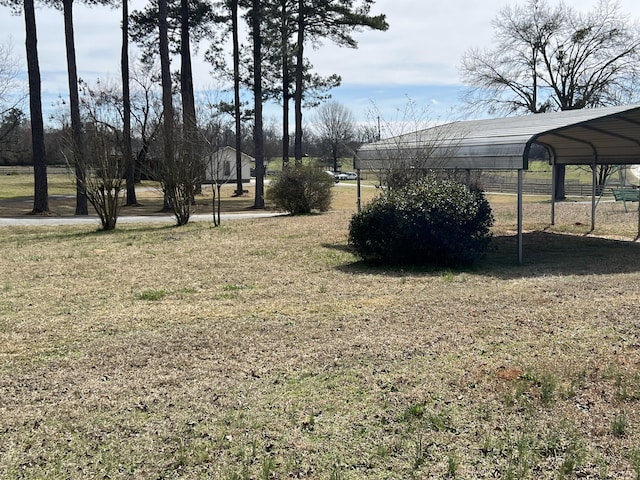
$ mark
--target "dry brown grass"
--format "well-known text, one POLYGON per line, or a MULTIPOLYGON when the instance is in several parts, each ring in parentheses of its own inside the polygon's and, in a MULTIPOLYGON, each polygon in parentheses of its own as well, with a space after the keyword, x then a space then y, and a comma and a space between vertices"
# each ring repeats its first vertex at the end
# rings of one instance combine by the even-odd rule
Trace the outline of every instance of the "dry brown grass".
POLYGON ((7 227, 0 229, 0 272, 0 478, 316 478, 320 479, 489 478, 636 478, 640 469, 640 341, 637 330, 640 299, 640 246, 632 242, 638 217, 621 212, 621 205, 601 205, 598 237, 586 234, 589 205, 568 203, 558 206, 558 228, 547 228, 548 204, 526 204, 525 266, 515 266, 514 204, 495 201, 496 238, 487 258, 468 271, 373 268, 360 264, 345 246, 353 198, 343 190, 332 212, 322 215, 227 222, 217 229, 203 223, 183 227, 126 225, 107 235, 88 227, 7 227))

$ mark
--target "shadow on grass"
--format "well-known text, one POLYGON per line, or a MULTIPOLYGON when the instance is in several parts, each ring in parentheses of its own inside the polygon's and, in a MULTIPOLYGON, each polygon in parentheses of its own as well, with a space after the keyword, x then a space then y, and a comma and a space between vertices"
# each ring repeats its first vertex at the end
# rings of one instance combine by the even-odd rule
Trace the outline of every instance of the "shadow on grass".
MULTIPOLYGON (((180 228, 174 224, 127 224, 122 226, 118 225, 115 229, 107 231, 98 228, 94 225, 80 225, 82 227, 89 227, 86 229, 78 229, 79 225, 57 225, 47 228, 28 226, 22 226, 12 227, 13 231, 21 234, 21 242, 26 243, 32 242, 37 242, 41 240, 52 240, 63 241, 73 239, 92 239, 104 236, 110 236, 114 238, 126 238, 131 236, 131 234, 142 234, 152 232, 180 232, 180 228)), ((0 245, 4 243, 15 243, 16 239, 11 236, 0 236, 0 245)))
MULTIPOLYGON (((466 272, 494 277, 509 278, 534 277, 548 275, 598 275, 640 272, 640 243, 629 240, 617 240, 578 235, 562 234, 540 231, 523 234, 523 265, 517 265, 517 240, 515 235, 498 235, 493 238, 486 256, 470 267, 455 269, 440 267, 406 265, 402 266, 374 264, 360 261, 336 267, 345 272, 355 274, 376 274, 388 276, 425 275, 440 276, 444 273, 466 272)), ((352 249, 346 245, 324 245, 324 247, 353 253, 352 249)))
POLYGON ((514 235, 497 236, 493 239, 490 250, 487 255, 477 266, 479 273, 510 277, 519 276, 560 275, 597 275, 640 272, 640 243, 630 240, 616 240, 583 235, 563 234, 541 231, 536 231, 523 234, 523 265, 517 265, 517 241, 514 235))

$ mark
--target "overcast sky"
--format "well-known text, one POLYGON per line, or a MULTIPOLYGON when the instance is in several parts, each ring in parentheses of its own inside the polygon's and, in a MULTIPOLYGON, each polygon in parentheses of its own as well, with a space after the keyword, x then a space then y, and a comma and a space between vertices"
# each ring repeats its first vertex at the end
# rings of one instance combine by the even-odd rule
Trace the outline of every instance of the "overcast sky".
MULTIPOLYGON (((334 99, 349 107, 359 120, 365 120, 374 106, 388 120, 392 120, 396 110, 404 107, 409 97, 420 106, 428 107, 432 117, 442 120, 460 116, 462 86, 459 78, 458 69, 463 53, 472 47, 490 47, 493 33, 491 23, 504 5, 517 3, 504 0, 377 0, 373 13, 385 13, 390 27, 387 32, 366 32, 355 34, 360 46, 357 50, 336 47, 328 43, 308 53, 317 72, 324 74, 336 73, 342 76, 342 86, 332 92, 334 99)), ((86 8, 77 3, 74 12, 77 58, 80 77, 92 83, 97 77, 119 79, 120 31, 120 11, 102 7, 86 8)), ((45 109, 59 96, 67 97, 63 18, 61 12, 41 7, 37 11, 39 50, 45 109)), ((24 68, 24 19, 20 16, 11 16, 7 7, 0 7, 0 42, 5 43, 10 39, 14 53, 24 68)), ((196 88, 205 89, 217 85, 210 75, 210 67, 196 59, 194 70, 196 88)), ((636 0, 619 0, 622 11, 630 15, 631 21, 640 18, 640 2, 636 0)), ((597 0, 567 0, 566 3, 584 11, 592 10, 597 0)), ((144 5, 144 0, 132 0, 130 9, 141 9, 144 5)), ((276 109, 266 109, 266 115, 275 115, 276 109)))

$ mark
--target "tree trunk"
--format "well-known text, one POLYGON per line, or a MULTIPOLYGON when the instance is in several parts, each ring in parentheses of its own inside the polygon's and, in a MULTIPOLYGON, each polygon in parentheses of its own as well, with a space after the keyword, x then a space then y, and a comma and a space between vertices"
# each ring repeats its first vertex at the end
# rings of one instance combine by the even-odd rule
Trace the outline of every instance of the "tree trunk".
POLYGON ((131 136, 131 111, 130 90, 129 67, 129 58, 128 17, 128 0, 122 0, 122 39, 121 62, 121 68, 123 99, 123 134, 124 138, 123 153, 126 164, 126 205, 129 206, 137 205, 135 185, 136 176, 135 167, 135 163, 132 151, 131 136))
MULTIPOLYGON (((173 129, 174 115, 172 99, 172 85, 170 67, 170 61, 168 43, 167 0, 158 0, 159 53, 160 57, 161 69, 162 98, 163 110, 163 145, 164 149, 163 156, 164 166, 162 169, 162 175, 166 176, 166 172, 175 163, 174 146, 174 134, 173 129)), ((171 210, 166 183, 168 179, 163 177, 164 192, 163 211, 167 211, 171 210)))
POLYGON ((37 48, 37 34, 34 4, 33 0, 24 0, 24 10, 26 41, 26 55, 27 59, 30 105, 30 118, 32 134, 32 148, 34 171, 34 204, 32 213, 36 214, 49 212, 46 153, 45 148, 41 98, 41 81, 37 48))
POLYGON ((76 215, 88 215, 88 204, 86 192, 86 174, 85 170, 86 162, 81 120, 80 115, 77 70, 75 47, 73 19, 73 0, 63 0, 63 9, 68 78, 70 105, 71 124, 73 140, 73 155, 75 167, 76 183, 76 215))
POLYGON ((233 54, 234 88, 234 110, 235 124, 236 176, 236 190, 235 194, 239 196, 243 195, 242 160, 241 142, 242 138, 240 94, 240 59, 238 23, 238 0, 232 0, 231 4, 232 26, 233 54))
POLYGON ((182 99, 184 155, 183 161, 188 163, 188 172, 196 178, 197 189, 201 192, 201 180, 204 168, 200 168, 202 163, 197 157, 196 148, 196 131, 197 127, 191 58, 190 49, 189 0, 181 0, 180 8, 181 20, 181 94, 182 99))
POLYGON ((173 144, 174 140, 173 129, 174 114, 172 100, 172 90, 168 41, 167 6, 167 0, 158 0, 158 13, 159 17, 158 21, 159 29, 159 48, 161 68, 162 97, 163 113, 163 123, 164 157, 166 165, 170 165, 174 159, 174 151, 173 144))
POLYGON ((262 103, 262 90, 261 49, 261 27, 260 29, 261 15, 260 0, 252 0, 252 28, 254 79, 254 108, 255 112, 254 131, 254 148, 256 180, 254 208, 264 208, 265 204, 264 199, 264 147, 262 103))
POLYGON ((296 164, 302 164, 302 109, 303 87, 304 61, 304 48, 305 22, 305 4, 304 0, 298 0, 298 20, 297 45, 296 58, 295 81, 294 106, 295 124, 294 154, 296 164))
POLYGON ((282 74, 283 96, 282 127, 283 131, 282 140, 282 151, 283 167, 288 166, 289 160, 289 145, 290 141, 289 128, 289 113, 290 91, 289 53, 288 48, 289 37, 286 26, 287 22, 286 0, 282 0, 281 23, 281 30, 280 34, 281 40, 282 74))
POLYGON ((562 200, 566 199, 565 188, 565 180, 566 166, 562 164, 554 164, 555 172, 555 187, 554 185, 555 192, 555 196, 556 200, 562 200))

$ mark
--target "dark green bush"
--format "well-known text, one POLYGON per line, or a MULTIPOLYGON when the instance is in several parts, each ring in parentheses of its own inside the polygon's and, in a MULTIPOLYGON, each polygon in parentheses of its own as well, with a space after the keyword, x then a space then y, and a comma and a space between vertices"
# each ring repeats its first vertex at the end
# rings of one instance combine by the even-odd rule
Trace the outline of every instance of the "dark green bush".
POLYGON ((266 198, 278 208, 294 215, 310 213, 314 210, 321 211, 327 211, 331 205, 332 188, 334 184, 334 178, 315 166, 297 165, 285 168, 276 178, 272 180, 266 193, 266 198))
POLYGON ((393 191, 374 200, 353 217, 350 223, 349 242, 359 256, 367 261, 396 264, 423 264, 443 266, 457 266, 468 265, 483 256, 491 239, 490 227, 494 223, 491 209, 482 192, 458 182, 431 177, 424 179, 413 185, 393 191))

